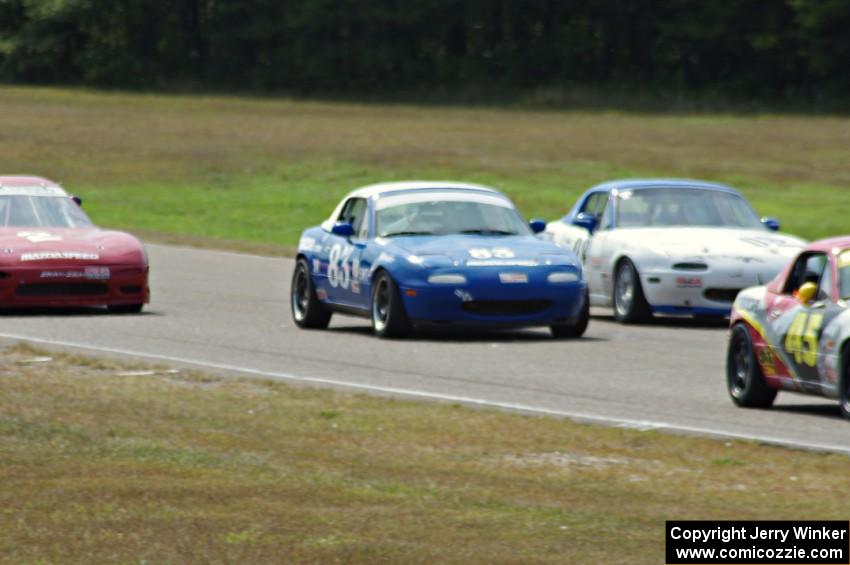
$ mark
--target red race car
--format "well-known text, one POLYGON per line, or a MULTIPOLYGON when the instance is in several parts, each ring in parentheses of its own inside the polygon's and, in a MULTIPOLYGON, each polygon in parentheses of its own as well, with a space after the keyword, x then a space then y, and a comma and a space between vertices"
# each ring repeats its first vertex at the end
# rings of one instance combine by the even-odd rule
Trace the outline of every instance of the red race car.
POLYGON ((737 296, 731 313, 731 330, 727 356, 727 388, 732 399, 738 406, 755 407, 770 407, 779 389, 839 399, 842 414, 850 419, 850 269, 850 236, 817 241, 807 245, 769 285, 746 289, 737 296))
POLYGON ((110 312, 125 313, 140 312, 149 299, 148 275, 149 269, 147 256, 141 243, 129 234, 97 228, 81 209, 79 198, 69 196, 60 186, 46 179, 29 176, 0 176, 0 308, 107 306, 110 312))

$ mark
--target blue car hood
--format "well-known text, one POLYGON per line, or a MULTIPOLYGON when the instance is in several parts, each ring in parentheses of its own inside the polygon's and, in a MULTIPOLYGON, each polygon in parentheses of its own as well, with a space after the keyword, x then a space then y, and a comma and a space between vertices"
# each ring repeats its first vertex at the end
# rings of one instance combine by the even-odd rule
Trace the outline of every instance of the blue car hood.
POLYGON ((577 259, 571 251, 534 236, 489 236, 456 234, 458 235, 397 237, 391 239, 391 244, 403 252, 421 257, 442 256, 463 263, 469 260, 487 258, 488 253, 494 258, 510 258, 518 260, 536 260, 545 255, 548 259, 558 257, 562 263, 577 264, 577 259))

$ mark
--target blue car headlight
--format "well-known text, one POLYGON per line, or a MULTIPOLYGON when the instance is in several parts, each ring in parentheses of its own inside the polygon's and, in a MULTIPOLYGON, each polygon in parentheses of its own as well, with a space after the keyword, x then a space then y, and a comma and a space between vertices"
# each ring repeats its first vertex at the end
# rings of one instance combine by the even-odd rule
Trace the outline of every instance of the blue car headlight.
POLYGON ((427 282, 431 284, 450 284, 454 285, 461 284, 466 284, 467 280, 465 276, 461 274, 434 274, 427 277, 427 282))
POLYGON ((579 275, 574 272, 554 272, 547 275, 547 280, 549 283, 553 283, 557 284, 562 283, 568 283, 575 282, 579 280, 579 275))
POLYGON ((448 268, 452 267, 452 261, 444 255, 435 254, 425 255, 417 255, 411 254, 403 256, 409 264, 417 267, 429 269, 438 268, 448 268))

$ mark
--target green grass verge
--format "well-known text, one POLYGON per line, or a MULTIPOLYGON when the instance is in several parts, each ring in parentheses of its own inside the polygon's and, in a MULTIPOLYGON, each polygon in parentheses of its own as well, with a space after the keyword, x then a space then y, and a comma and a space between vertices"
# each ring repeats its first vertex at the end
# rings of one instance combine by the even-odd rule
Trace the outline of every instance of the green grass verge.
POLYGON ((0 351, 0 561, 12 563, 376 562, 521 563, 657 563, 663 560, 665 519, 847 519, 850 503, 845 496, 847 457, 795 451, 743 442, 730 442, 577 424, 562 420, 293 387, 259 380, 227 380, 198 373, 171 372, 154 366, 155 374, 135 375, 126 371, 152 368, 4 345, 0 351))
POLYGON ((816 116, 650 115, 609 112, 556 112, 305 102, 271 99, 143 95, 56 89, 0 87, 0 172, 27 172, 52 177, 83 197, 92 216, 102 225, 194 238, 294 245, 302 229, 323 220, 344 192, 370 182, 399 179, 454 179, 489 183, 508 192, 528 217, 556 218, 564 213, 587 186, 613 178, 651 176, 692 177, 731 183, 747 194, 760 214, 779 216, 787 231, 812 239, 847 231, 842 212, 850 202, 850 118, 816 116))

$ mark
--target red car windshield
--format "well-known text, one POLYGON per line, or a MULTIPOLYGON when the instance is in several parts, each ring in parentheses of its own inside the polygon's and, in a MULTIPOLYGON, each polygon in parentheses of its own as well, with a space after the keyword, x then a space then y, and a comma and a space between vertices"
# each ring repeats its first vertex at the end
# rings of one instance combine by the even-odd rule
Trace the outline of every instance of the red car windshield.
POLYGON ((0 195, 0 227, 31 227, 54 228, 73 228, 92 227, 93 223, 70 197, 62 196, 0 195))

